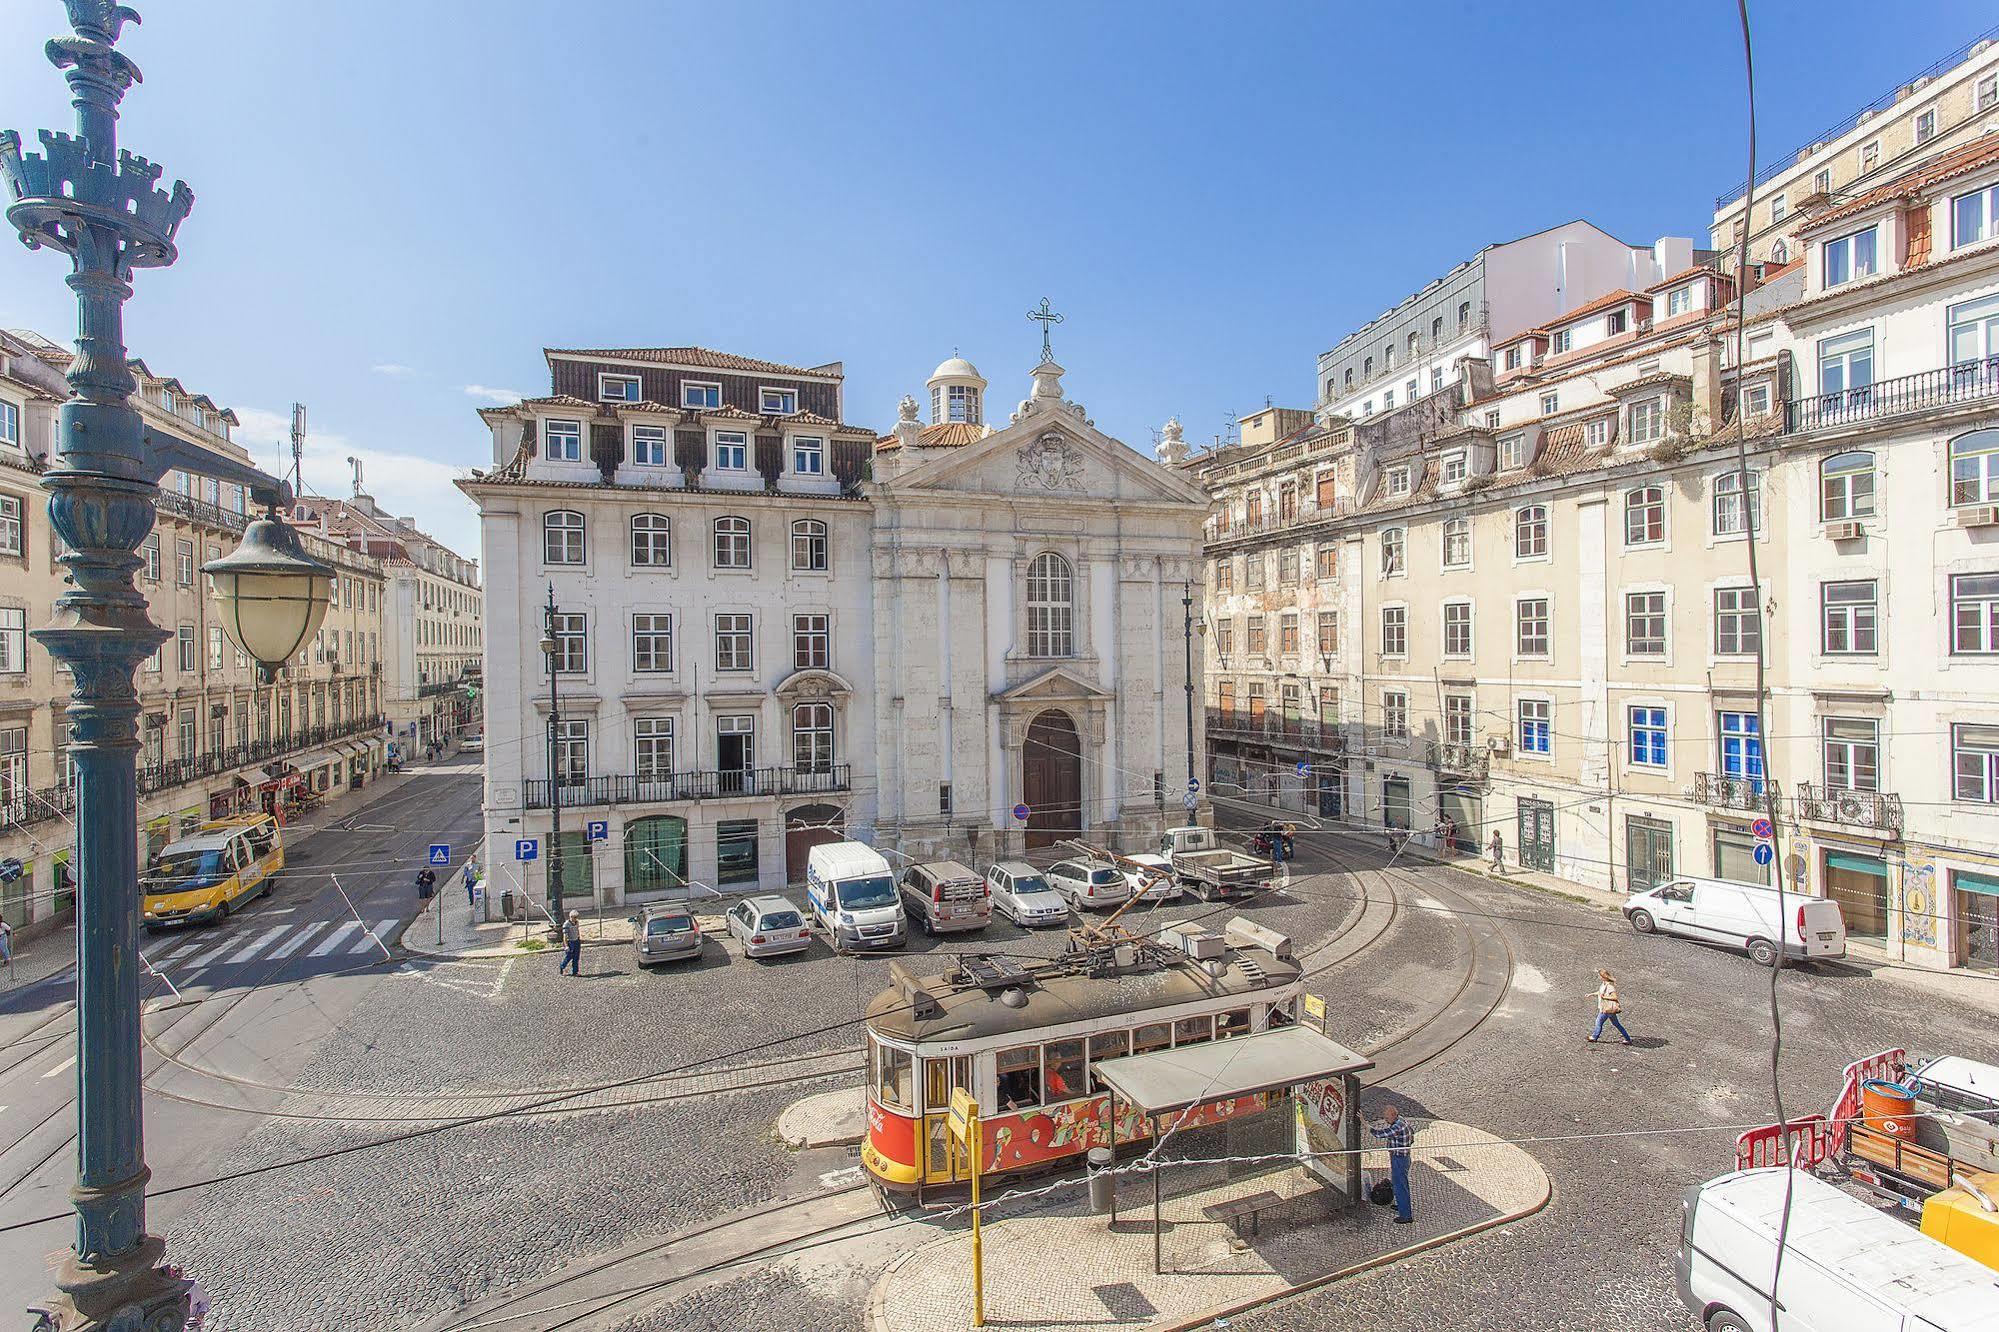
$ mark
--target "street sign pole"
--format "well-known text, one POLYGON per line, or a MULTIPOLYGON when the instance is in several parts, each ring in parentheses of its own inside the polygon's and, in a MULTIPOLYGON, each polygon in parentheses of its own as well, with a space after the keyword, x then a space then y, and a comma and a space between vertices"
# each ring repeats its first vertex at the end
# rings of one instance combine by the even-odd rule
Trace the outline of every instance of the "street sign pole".
POLYGON ((981 1135, 977 1110, 975 1105, 967 1118, 967 1132, 971 1148, 972 1267, 973 1271, 973 1326, 984 1327, 986 1323, 983 1296, 983 1262, 980 1197, 981 1157, 981 1135))

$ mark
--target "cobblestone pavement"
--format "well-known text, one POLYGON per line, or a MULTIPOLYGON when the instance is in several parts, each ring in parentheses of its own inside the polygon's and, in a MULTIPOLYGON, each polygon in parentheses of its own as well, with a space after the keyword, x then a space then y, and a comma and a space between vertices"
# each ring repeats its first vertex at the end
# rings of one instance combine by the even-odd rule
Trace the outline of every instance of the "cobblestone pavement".
MULTIPOLYGON (((1515 960, 1506 1000, 1477 1032, 1387 1089, 1414 1112, 1525 1139, 1555 1181, 1555 1201, 1541 1215, 1234 1322, 1237 1328, 1617 1326, 1686 1329, 1670 1287, 1680 1187, 1728 1168, 1736 1127, 1770 1119, 1763 973, 1740 957, 1632 932, 1611 912, 1418 864, 1390 871, 1403 900, 1385 934, 1363 953, 1316 978, 1335 1038, 1359 1045, 1401 1034, 1445 1004, 1466 967, 1467 932, 1501 931, 1515 960), (1617 969, 1640 1049, 1585 1044, 1597 964, 1617 969), (1440 886, 1472 907, 1454 916, 1433 893, 1440 886)), ((402 1327, 612 1248, 816 1185, 772 1136, 778 1112, 834 1080, 550 1118, 506 1118, 187 1194, 154 1206, 177 1255, 218 1295, 218 1332, 325 1326, 356 1332, 402 1327)), ((737 1053, 791 1033, 812 1033, 747 1057, 782 1061, 801 1052, 858 1048, 854 1019, 885 983, 889 958, 835 959, 821 947, 798 959, 751 963, 714 945, 700 964, 640 973, 622 948, 585 949, 585 977, 557 976, 555 954, 449 966, 411 962, 389 974, 317 982, 272 1007, 263 1024, 296 1049, 260 1055, 275 1086, 416 1096, 591 1084, 737 1053)), ((1784 973, 1790 1109, 1823 1109, 1846 1059, 1889 1044, 1995 1058, 1988 1017, 1893 981, 1833 971, 1784 973)), ((270 1162, 390 1132, 396 1127, 253 1118, 187 1109, 148 1132, 160 1184, 270 1162)), ((781 1263, 696 1292, 632 1327, 859 1327, 866 1282, 791 1274, 781 1263)), ((1360 914, 1362 889, 1381 897, 1382 879, 1330 872, 1326 854, 1366 867, 1385 859, 1379 839, 1306 833, 1288 889, 1246 910, 1308 950, 1360 914)), ((1060 931, 1028 935, 999 921, 982 935, 913 942, 913 952, 984 950, 1044 955, 1062 946, 1060 931)), ((1242 908, 1191 902, 1136 917, 1143 930, 1173 915, 1225 920, 1242 908)))

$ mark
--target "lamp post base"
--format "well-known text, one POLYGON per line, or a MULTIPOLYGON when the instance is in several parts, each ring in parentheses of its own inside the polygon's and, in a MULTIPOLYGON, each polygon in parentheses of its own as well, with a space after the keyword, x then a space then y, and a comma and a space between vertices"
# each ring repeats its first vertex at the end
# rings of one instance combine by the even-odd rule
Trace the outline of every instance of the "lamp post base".
POLYGON ((129 1252, 110 1259, 84 1260, 71 1253, 56 1282, 61 1294, 47 1305, 29 1308, 42 1319, 35 1332, 182 1332, 189 1318, 192 1282, 160 1266, 166 1252, 164 1240, 149 1235, 129 1252))

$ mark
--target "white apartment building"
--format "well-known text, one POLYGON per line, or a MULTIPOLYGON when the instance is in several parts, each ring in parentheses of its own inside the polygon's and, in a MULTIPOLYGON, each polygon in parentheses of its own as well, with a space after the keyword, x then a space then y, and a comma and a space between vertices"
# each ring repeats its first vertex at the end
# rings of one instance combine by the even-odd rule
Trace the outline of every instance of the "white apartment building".
POLYGON ((357 473, 355 493, 349 501, 302 496, 293 507, 296 521, 379 561, 386 580, 378 655, 383 667, 383 701, 389 737, 405 757, 433 743, 443 744, 476 720, 483 647, 483 597, 477 564, 419 530, 413 517, 387 515, 361 487, 357 473))
POLYGON ((494 468, 459 484, 480 507, 486 583, 486 855, 497 882, 542 900, 557 815, 565 898, 618 902, 695 883, 735 891, 799 881, 810 845, 872 827, 876 799, 870 511, 858 492, 875 433, 842 424, 841 366, 799 367, 687 347, 548 351, 551 394, 480 413, 492 430, 494 468), (552 589, 555 675, 539 645, 552 589), (515 861, 516 839, 539 838, 538 862, 515 861), (606 825, 602 841, 587 838, 590 822, 606 825))
POLYGON ((1577 220, 1518 239, 1488 245, 1318 357, 1319 419, 1360 419, 1390 413, 1438 392, 1458 392, 1466 361, 1488 361, 1496 341, 1539 326, 1612 290, 1643 288, 1693 264, 1691 241, 1666 237, 1650 248, 1627 245, 1587 221, 1577 220))
POLYGON ((1798 255, 1746 295, 1740 368, 1734 362, 1733 279, 1699 267, 1637 291, 1616 292, 1494 345, 1497 365, 1468 364, 1463 395, 1420 412, 1300 430, 1194 460, 1220 507, 1210 532, 1210 729, 1214 780, 1262 799, 1479 850, 1497 829, 1509 863, 1598 887, 1640 889, 1679 872, 1770 882, 1839 900, 1858 953, 1937 967, 1999 968, 1999 345, 1999 139, 1983 137, 1797 222, 1798 255), (1752 824, 1775 796, 1781 855, 1772 869, 1757 865, 1752 824), (1753 515, 1761 583, 1752 591, 1747 544, 1753 515), (1766 693, 1756 694, 1757 644, 1768 648, 1766 693), (1748 458, 1746 487, 1735 460, 1738 429, 1748 458))
MULTIPOLYGON (((1798 229, 1804 220, 1906 172, 1930 156, 1961 147, 1999 122, 1999 27, 1978 35, 1758 171, 1747 253, 1752 264, 1784 265, 1800 256, 1798 229)), ((1711 240, 1724 271, 1733 271, 1747 191, 1743 182, 1716 198, 1711 240)))

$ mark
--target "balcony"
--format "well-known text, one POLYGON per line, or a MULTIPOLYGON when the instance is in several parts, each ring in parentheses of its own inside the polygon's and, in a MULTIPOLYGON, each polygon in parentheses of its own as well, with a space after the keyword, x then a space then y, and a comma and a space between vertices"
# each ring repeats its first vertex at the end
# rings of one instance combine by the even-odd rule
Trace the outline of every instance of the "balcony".
POLYGON ((1270 711, 1208 707, 1206 711, 1206 727, 1208 735, 1232 738, 1262 739, 1274 743, 1307 746, 1324 749, 1344 748, 1344 735, 1337 722, 1322 723, 1318 719, 1283 715, 1270 711))
POLYGON ((1955 405, 1999 398, 1999 356, 1959 364, 1817 396, 1795 399, 1786 404, 1786 434, 1796 434, 1918 413, 1955 405))
POLYGON ((1828 789, 1809 783, 1799 783, 1795 800, 1796 814, 1800 820, 1834 825, 1900 837, 1903 826, 1903 807, 1898 795, 1841 788, 1828 789))
POLYGON ((1766 808, 1766 790, 1770 803, 1781 801, 1781 790, 1774 780, 1702 772, 1695 776, 1693 799, 1697 803, 1717 808, 1738 810, 1754 814, 1763 814, 1766 808))
POLYGON ((1490 754, 1486 746, 1475 743, 1447 743, 1436 745, 1434 761, 1439 772, 1456 775, 1462 779, 1477 782, 1484 782, 1489 776, 1490 754))
POLYGON ((245 529, 247 521, 246 516, 228 511, 211 504, 169 491, 162 491, 154 499, 156 511, 180 517, 205 526, 223 529, 240 535, 245 529))
POLYGON ((557 786, 562 808, 788 796, 845 792, 850 789, 850 765, 838 763, 825 770, 803 771, 790 767, 679 772, 665 775, 603 775, 556 783, 543 778, 523 781, 524 806, 529 809, 553 808, 557 786))

